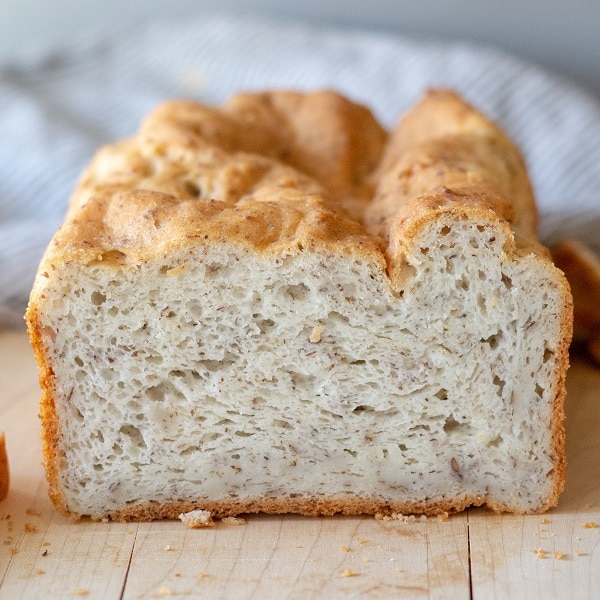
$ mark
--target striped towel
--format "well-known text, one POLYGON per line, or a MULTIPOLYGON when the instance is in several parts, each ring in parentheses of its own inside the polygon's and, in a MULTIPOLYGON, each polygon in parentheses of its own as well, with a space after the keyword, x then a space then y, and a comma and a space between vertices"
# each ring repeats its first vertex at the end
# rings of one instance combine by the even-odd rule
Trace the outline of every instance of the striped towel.
POLYGON ((50 51, 14 66, 0 67, 0 325, 20 323, 37 264, 48 241, 63 218, 67 200, 81 170, 99 145, 132 134, 145 113, 165 98, 186 97, 217 104, 236 91, 271 87, 334 88, 371 107, 384 124, 389 125, 430 86, 450 86, 502 125, 525 153, 541 212, 540 238, 550 246, 564 237, 579 238, 600 253, 600 106, 594 98, 536 67, 494 51, 457 43, 423 42, 371 33, 328 30, 264 20, 253 20, 221 16, 183 23, 151 24, 101 39, 76 41, 58 51, 50 51))

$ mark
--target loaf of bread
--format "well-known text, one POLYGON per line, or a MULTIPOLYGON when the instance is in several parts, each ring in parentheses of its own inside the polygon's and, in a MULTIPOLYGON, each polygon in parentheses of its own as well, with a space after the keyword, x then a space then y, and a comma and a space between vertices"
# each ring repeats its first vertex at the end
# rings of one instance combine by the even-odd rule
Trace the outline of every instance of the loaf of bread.
POLYGON ((388 136, 369 110, 333 92, 274 92, 238 95, 218 109, 191 102, 169 102, 150 114, 134 137, 101 150, 81 178, 64 224, 52 240, 38 271, 26 318, 40 370, 45 465, 54 505, 66 515, 118 520, 168 518, 193 510, 209 511, 214 518, 252 512, 317 514, 442 513, 477 505, 518 513, 539 513, 556 504, 564 479, 563 399, 572 325, 572 303, 567 281, 536 240, 536 211, 524 161, 503 132, 450 90, 429 91, 388 136))
POLYGON ((9 487, 9 474, 8 459, 5 446, 5 438, 4 433, 0 433, 0 501, 4 499, 7 496, 9 487))

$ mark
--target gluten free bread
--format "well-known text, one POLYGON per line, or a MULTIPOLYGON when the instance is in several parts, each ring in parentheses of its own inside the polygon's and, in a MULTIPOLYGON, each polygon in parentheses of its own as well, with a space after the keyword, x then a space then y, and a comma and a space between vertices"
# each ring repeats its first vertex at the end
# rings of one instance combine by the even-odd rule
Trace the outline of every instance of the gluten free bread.
POLYGON ((308 514, 439 513, 484 504, 498 511, 535 514, 556 504, 564 479, 563 399, 572 325, 572 301, 566 280, 536 240, 536 212, 522 157, 502 131, 451 91, 430 91, 388 135, 368 110, 332 92, 276 92, 238 95, 218 109, 187 101, 163 104, 144 121, 137 136, 101 150, 81 178, 65 222, 52 241, 39 268, 26 318, 40 369, 45 463, 53 502, 64 515, 123 520, 173 517, 192 510, 208 510, 214 518, 259 511, 308 514))

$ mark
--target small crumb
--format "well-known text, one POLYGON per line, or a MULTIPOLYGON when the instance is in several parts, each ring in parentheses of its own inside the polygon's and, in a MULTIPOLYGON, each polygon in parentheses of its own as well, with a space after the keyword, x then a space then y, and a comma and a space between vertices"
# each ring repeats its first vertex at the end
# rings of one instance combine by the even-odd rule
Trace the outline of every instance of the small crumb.
POLYGON ((437 516, 438 521, 442 521, 443 522, 448 520, 449 518, 449 514, 446 512, 439 514, 437 516))
POLYGON ((574 551, 575 556, 581 557, 582 556, 586 556, 586 554, 581 550, 578 549, 574 551))
POLYGON ((210 511, 202 510, 194 510, 180 514, 178 518, 189 528, 193 529, 197 529, 214 526, 214 522, 210 511))
POLYGON ((161 586, 158 591, 159 594, 162 595, 172 595, 172 593, 171 589, 165 586, 161 586))
POLYGON ((351 569, 346 569, 340 573, 340 577, 351 577, 356 576, 359 574, 351 569))
POLYGON ((81 588, 79 588, 74 591, 74 595, 79 596, 87 596, 89 593, 87 589, 81 588))
POLYGON ((398 567, 395 567, 394 570, 395 572, 399 573, 403 573, 406 572, 402 569, 398 567))
POLYGON ((126 533, 129 535, 133 534, 135 532, 131 529, 128 529, 126 533))
POLYGON ((18 548, 14 547, 13 546, 10 550, 12 555, 14 555, 18 554, 18 548))
POLYGON ((540 521, 540 524, 545 525, 550 523, 550 520, 546 518, 542 518, 540 521))
POLYGON ((351 548, 349 546, 345 545, 341 545, 341 549, 345 552, 350 552, 351 550, 351 548))
POLYGON ((46 571, 42 570, 43 569, 39 569, 35 572, 39 575, 43 575, 46 574, 46 571))
POLYGON ((367 542, 368 544, 368 540, 364 538, 362 538, 358 540, 358 543, 362 545, 366 544, 367 542))
POLYGON ((364 556, 362 558, 362 562, 366 563, 369 562, 373 562, 368 557, 364 556))
POLYGON ((310 333, 309 341, 314 344, 321 342, 321 337, 325 327, 319 326, 318 325, 313 327, 311 334, 310 333))
POLYGON ((25 511, 27 515, 37 517, 41 516, 41 512, 37 510, 32 508, 29 508, 25 511))
POLYGON ((180 573, 175 573, 175 577, 178 578, 182 576, 182 574, 180 573))
POLYGON ((304 546, 302 545, 294 545, 293 548, 300 549, 300 548, 304 548, 304 546))
POLYGON ((559 560, 561 560, 566 559, 567 555, 559 551, 555 551, 553 555, 553 558, 559 560))
POLYGON ((164 549, 166 551, 172 551, 175 549, 170 545, 166 545, 164 549))
POLYGON ((48 541, 44 541, 41 546, 48 547, 52 544, 48 541))
POLYGON ((24 530, 27 532, 36 532, 39 530, 38 529, 37 525, 33 523, 27 522, 24 526, 24 530))
POLYGON ((203 571, 201 571, 197 574, 197 578, 202 578, 207 576, 207 573, 203 571))
POLYGON ((598 528, 598 524, 597 523, 593 521, 588 521, 590 522, 586 522, 581 526, 586 529, 598 528))
POLYGON ((428 517, 424 514, 417 517, 417 516, 413 514, 407 515, 400 513, 382 514, 384 513, 375 513, 375 519, 381 521, 400 521, 404 523, 411 523, 419 521, 422 522, 426 521, 428 517))
POLYGON ((245 519, 237 517, 225 517, 221 519, 221 522, 227 525, 238 526, 243 525, 246 523, 245 519))
POLYGON ((544 559, 547 558, 547 553, 544 549, 540 548, 537 549, 532 552, 540 559, 544 559))

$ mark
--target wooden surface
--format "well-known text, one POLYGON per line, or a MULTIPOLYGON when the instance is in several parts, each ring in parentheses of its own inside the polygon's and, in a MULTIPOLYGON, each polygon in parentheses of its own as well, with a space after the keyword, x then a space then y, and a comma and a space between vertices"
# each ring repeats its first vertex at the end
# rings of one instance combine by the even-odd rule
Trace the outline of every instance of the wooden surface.
POLYGON ((162 598, 306 599, 311 598, 429 598, 452 599, 525 598, 530 599, 600 598, 600 372, 581 358, 574 358, 568 379, 567 422, 568 471, 566 488, 558 507, 545 515, 524 517, 494 514, 482 509, 469 510, 445 520, 379 521, 373 518, 305 518, 294 516, 250 516, 242 526, 219 524, 204 530, 187 530, 180 521, 134 524, 71 522, 55 513, 48 499, 41 459, 37 405, 39 396, 34 361, 23 332, 0 332, 0 430, 5 430, 11 470, 10 496, 0 506, 0 600, 71 598, 133 599, 162 598))

